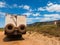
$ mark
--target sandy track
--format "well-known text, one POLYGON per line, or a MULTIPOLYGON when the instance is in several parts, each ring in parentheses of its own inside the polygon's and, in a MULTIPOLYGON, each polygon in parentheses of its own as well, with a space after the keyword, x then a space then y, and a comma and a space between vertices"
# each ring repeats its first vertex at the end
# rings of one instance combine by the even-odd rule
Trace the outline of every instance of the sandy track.
POLYGON ((24 35, 23 36, 24 39, 20 40, 22 39, 18 40, 14 40, 8 41, 4 41, 5 37, 3 32, 0 32, 0 45, 60 45, 60 41, 58 41, 55 37, 51 38, 46 37, 48 36, 44 36, 41 34, 39 34, 35 32, 31 34, 27 33, 28 34, 24 35))

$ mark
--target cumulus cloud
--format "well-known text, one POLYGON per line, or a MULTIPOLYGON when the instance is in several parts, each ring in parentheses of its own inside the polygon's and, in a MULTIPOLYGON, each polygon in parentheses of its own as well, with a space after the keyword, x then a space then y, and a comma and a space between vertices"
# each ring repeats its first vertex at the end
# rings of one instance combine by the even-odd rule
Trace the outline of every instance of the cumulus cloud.
POLYGON ((56 19, 60 19, 60 14, 45 14, 44 17, 52 18, 56 19))
POLYGON ((11 8, 14 7, 10 5, 5 2, 1 1, 0 2, 0 8, 4 8, 2 7, 7 8, 11 8))
POLYGON ((48 21, 59 20, 60 19, 60 15, 58 14, 44 14, 44 15, 43 19, 42 17, 40 21, 48 21))
POLYGON ((27 12, 22 14, 23 15, 27 15, 28 17, 33 13, 27 12))
POLYGON ((28 21, 33 22, 35 21, 33 20, 39 20, 39 22, 50 21, 51 21, 51 18, 46 17, 42 18, 44 17, 36 17, 34 18, 28 18, 27 17, 28 21), (32 21, 30 21, 30 20, 31 20, 32 21))
POLYGON ((25 12, 27 13, 23 13, 23 15, 27 15, 28 17, 31 16, 36 16, 34 17, 39 16, 40 16, 40 13, 36 13, 30 12, 25 12))
POLYGON ((39 7, 38 10, 41 11, 45 11, 46 10, 50 12, 55 12, 53 11, 58 12, 60 12, 60 4, 48 3, 47 6, 43 7, 39 7))
POLYGON ((33 18, 26 18, 30 20, 41 19, 40 17, 37 17, 33 18))
POLYGON ((15 7, 25 9, 31 11, 32 11, 32 8, 31 10, 29 5, 22 5, 14 4, 10 5, 5 2, 0 1, 0 8, 4 7, 13 8, 17 8, 15 7))
POLYGON ((44 11, 46 10, 42 7, 38 8, 38 11, 44 11))
POLYGON ((32 8, 28 5, 20 5, 17 7, 27 10, 29 12, 36 11, 34 9, 30 9, 32 8))
POLYGON ((40 13, 34 13, 36 14, 31 14, 34 16, 40 16, 40 13))
POLYGON ((34 17, 28 18, 27 17, 27 22, 30 23, 31 22, 32 24, 35 20, 37 23, 37 19, 39 22, 43 22, 50 21, 59 20, 60 18, 60 14, 44 14, 43 16, 45 17, 38 17, 32 18, 34 17))
POLYGON ((45 18, 41 18, 40 21, 41 22, 47 21, 51 21, 51 18, 43 17, 45 18))
POLYGON ((23 8, 29 10, 30 8, 30 6, 26 5, 25 4, 23 8))
POLYGON ((22 8, 27 10, 30 10, 30 6, 26 5, 21 5, 17 7, 22 8))
POLYGON ((27 18, 27 23, 33 23, 38 21, 39 19, 40 21, 40 17, 37 17, 33 18, 27 18))
POLYGON ((55 4, 52 3, 48 3, 47 6, 51 6, 55 4))
POLYGON ((51 6, 47 7, 46 6, 46 10, 50 12, 55 12, 53 11, 57 12, 60 12, 60 5, 58 4, 52 4, 51 6))
POLYGON ((4 12, 0 12, 0 17, 4 17, 5 15, 5 13, 4 12))
POLYGON ((35 18, 27 18, 27 22, 28 24, 33 23, 33 19, 35 18))
POLYGON ((0 8, 5 7, 6 3, 5 2, 1 2, 0 0, 0 8))
POLYGON ((39 20, 39 22, 51 21, 58 20, 60 19, 60 14, 44 14, 44 17, 39 17, 31 18, 27 18, 27 19, 32 21, 37 20, 39 20))

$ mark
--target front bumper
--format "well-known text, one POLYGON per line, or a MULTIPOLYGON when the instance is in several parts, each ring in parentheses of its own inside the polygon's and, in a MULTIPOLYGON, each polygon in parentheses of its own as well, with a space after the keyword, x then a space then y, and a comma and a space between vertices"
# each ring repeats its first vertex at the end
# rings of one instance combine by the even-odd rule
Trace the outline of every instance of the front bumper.
POLYGON ((24 32, 23 33, 18 31, 19 30, 16 30, 14 31, 10 33, 9 33, 5 31, 5 33, 3 34, 8 35, 19 35, 26 34, 26 31, 24 32))

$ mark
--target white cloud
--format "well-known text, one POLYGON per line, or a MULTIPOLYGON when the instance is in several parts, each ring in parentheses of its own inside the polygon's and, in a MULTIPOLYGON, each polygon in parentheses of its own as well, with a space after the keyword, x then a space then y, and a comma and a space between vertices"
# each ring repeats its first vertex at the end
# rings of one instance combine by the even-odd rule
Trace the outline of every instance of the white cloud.
POLYGON ((40 13, 34 13, 36 14, 31 14, 34 16, 40 16, 40 13))
POLYGON ((51 6, 53 5, 53 3, 49 3, 46 5, 51 6))
POLYGON ((5 8, 10 8, 14 7, 10 5, 5 2, 0 1, 0 8, 1 8, 5 7, 3 8, 7 7, 5 8))
POLYGON ((5 15, 5 13, 1 12, 0 13, 0 14, 5 15))
POLYGON ((37 9, 39 10, 37 11, 45 11, 45 9, 41 7, 37 9))
POLYGON ((44 17, 46 18, 42 18, 41 17, 40 22, 48 21, 51 21, 51 18, 50 18, 44 17))
POLYGON ((40 20, 42 18, 39 17, 34 18, 40 20))
POLYGON ((47 6, 38 8, 39 11, 45 11, 46 10, 50 12, 55 12, 53 11, 58 12, 60 12, 60 4, 58 4, 48 3, 47 6))
POLYGON ((35 20, 39 20, 40 22, 49 21, 59 20, 60 19, 60 15, 58 14, 44 14, 44 17, 39 17, 31 18, 27 18, 28 20, 29 22, 29 20, 34 21, 35 20))
POLYGON ((31 16, 40 16, 40 13, 37 13, 27 12, 22 14, 23 15, 27 15, 28 17, 31 16))
POLYGON ((30 9, 27 11, 31 12, 35 10, 30 9))
POLYGON ((30 8, 30 6, 26 5, 25 4, 23 8, 29 10, 30 8))
POLYGON ((60 14, 45 14, 44 17, 52 18, 56 19, 60 19, 60 14))
POLYGON ((30 12, 34 11, 34 9, 33 11, 29 5, 19 5, 18 7, 29 11, 30 12))
POLYGON ((27 18, 27 22, 28 24, 33 23, 34 18, 27 18))
POLYGON ((60 14, 44 14, 44 17, 38 17, 32 18, 34 17, 30 18, 26 18, 28 19, 28 22, 34 22, 34 20, 39 20, 39 22, 51 21, 58 20, 60 19, 60 14))
POLYGON ((58 4, 54 4, 48 7, 46 7, 46 10, 50 12, 55 12, 53 11, 58 12, 60 12, 60 5, 58 4))
POLYGON ((48 21, 59 20, 60 19, 60 15, 58 14, 44 14, 44 17, 39 20, 42 21, 48 21))
POLYGON ((17 4, 13 4, 13 6, 6 5, 10 8, 17 8, 15 7, 27 10, 29 12, 35 11, 34 10, 33 11, 29 5, 20 5, 18 6, 17 4))
POLYGON ((33 13, 28 12, 27 13, 23 13, 23 15, 27 15, 28 17, 33 13))
POLYGON ((38 21, 35 20, 40 20, 40 18, 39 17, 33 18, 34 17, 30 18, 27 18, 27 23, 33 23, 38 21))
POLYGON ((28 18, 26 19, 31 20, 40 19, 40 17, 37 17, 33 18, 28 18))
POLYGON ((5 7, 6 3, 5 2, 1 2, 0 0, 0 5, 1 9, 3 7, 5 7))
POLYGON ((0 12, 0 17, 4 17, 5 15, 5 13, 4 12, 0 12))
POLYGON ((44 17, 38 18, 38 17, 34 19, 37 19, 41 21, 39 22, 50 21, 59 20, 60 18, 60 14, 44 14, 44 17))

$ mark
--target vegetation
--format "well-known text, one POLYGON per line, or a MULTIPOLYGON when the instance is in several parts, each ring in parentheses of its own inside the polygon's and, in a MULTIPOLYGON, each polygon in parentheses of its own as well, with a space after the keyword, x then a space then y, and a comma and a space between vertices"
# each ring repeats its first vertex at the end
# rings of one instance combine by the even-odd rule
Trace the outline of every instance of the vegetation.
POLYGON ((0 28, 0 31, 3 31, 3 28, 0 28))
POLYGON ((41 33, 45 35, 50 35, 58 37, 60 37, 60 26, 52 24, 45 24, 41 25, 43 24, 40 25, 40 23, 35 23, 27 26, 27 31, 28 31, 32 32, 31 31, 35 32, 35 31, 39 33, 41 33))

